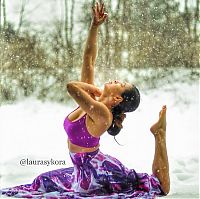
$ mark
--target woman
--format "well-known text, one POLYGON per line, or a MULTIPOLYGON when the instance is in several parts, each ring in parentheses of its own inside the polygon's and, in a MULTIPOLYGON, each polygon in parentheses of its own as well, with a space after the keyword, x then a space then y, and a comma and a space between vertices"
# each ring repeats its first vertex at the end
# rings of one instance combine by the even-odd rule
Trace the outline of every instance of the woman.
POLYGON ((99 149, 99 144, 100 136, 107 131, 111 135, 116 136, 122 127, 122 123, 125 117, 125 112, 132 112, 138 107, 140 100, 139 90, 134 86, 128 83, 122 83, 118 81, 109 82, 104 85, 103 92, 94 85, 94 68, 97 50, 97 35, 99 26, 105 21, 108 15, 104 11, 104 4, 96 4, 93 10, 93 17, 84 53, 82 70, 80 82, 71 82, 67 84, 67 89, 69 93, 78 104, 78 108, 68 115, 64 121, 64 127, 68 136, 68 145, 71 157, 74 167, 55 170, 44 173, 35 178, 32 184, 22 185, 16 187, 4 189, 1 193, 7 195, 19 197, 46 197, 51 196, 69 198, 80 198, 84 197, 105 198, 153 198, 157 195, 161 196, 166 195, 169 191, 170 182, 169 177, 169 169, 166 146, 166 106, 164 106, 160 112, 159 119, 150 129, 155 138, 155 155, 152 167, 153 175, 150 176, 144 173, 136 173, 135 170, 126 168, 120 161, 108 155, 103 154, 99 149))

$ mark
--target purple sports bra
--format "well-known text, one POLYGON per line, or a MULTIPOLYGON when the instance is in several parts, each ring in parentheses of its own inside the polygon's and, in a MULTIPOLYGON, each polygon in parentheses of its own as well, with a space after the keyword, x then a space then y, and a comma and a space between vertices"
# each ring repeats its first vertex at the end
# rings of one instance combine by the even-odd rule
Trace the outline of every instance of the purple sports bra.
MULTIPOLYGON (((88 131, 86 125, 86 114, 81 118, 73 122, 68 119, 69 114, 65 119, 64 122, 64 128, 68 136, 68 138, 70 141, 72 143, 81 147, 91 148, 92 147, 96 147, 99 143, 100 138, 97 138, 91 135, 88 131)), ((79 108, 78 106, 78 108, 73 111, 73 112, 79 108)))

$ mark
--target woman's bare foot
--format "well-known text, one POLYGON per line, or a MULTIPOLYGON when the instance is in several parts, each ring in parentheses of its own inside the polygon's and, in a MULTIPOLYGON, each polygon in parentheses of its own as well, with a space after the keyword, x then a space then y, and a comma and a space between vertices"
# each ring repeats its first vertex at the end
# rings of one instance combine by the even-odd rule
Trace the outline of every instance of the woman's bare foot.
POLYGON ((165 134, 166 130, 166 109, 167 109, 165 104, 162 108, 162 109, 159 113, 159 117, 158 121, 154 124, 152 126, 150 129, 150 130, 153 134, 155 136, 158 134, 165 134))

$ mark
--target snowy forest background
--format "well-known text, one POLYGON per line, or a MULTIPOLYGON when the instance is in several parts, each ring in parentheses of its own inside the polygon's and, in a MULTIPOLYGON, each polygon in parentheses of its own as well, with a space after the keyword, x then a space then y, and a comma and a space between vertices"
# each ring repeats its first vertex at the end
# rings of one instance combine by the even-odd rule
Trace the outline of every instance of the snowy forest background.
MULTIPOLYGON (((108 21, 100 27, 99 42, 99 49, 96 67, 96 81, 97 85, 101 85, 106 81, 117 78, 121 80, 127 80, 127 76, 122 74, 125 68, 126 73, 133 74, 135 83, 140 85, 143 90, 161 86, 165 77, 165 83, 173 82, 181 78, 174 79, 174 72, 181 69, 188 72, 182 74, 182 81, 198 80, 199 76, 199 52, 200 48, 199 37, 200 26, 199 25, 199 0, 185 0, 180 2, 173 0, 131 0, 127 1, 115 0, 107 0, 105 3, 109 16, 108 21)), ((38 25, 42 19, 42 15, 38 16, 38 23, 33 23, 28 20, 28 16, 36 14, 40 6, 44 6, 48 7, 47 3, 35 3, 35 7, 30 10, 30 0, 23 0, 19 1, 17 9, 15 10, 17 18, 16 23, 9 21, 7 8, 10 1, 0 0, 0 72, 1 76, 0 81, 0 104, 12 102, 24 96, 25 97, 33 95, 40 99, 44 100, 48 99, 59 102, 66 102, 68 98, 65 87, 67 81, 79 78, 82 61, 82 56, 84 45, 91 20, 91 6, 95 1, 83 1, 69 0, 51 1, 51 12, 60 12, 55 9, 59 8, 61 14, 44 23, 38 29, 38 25)))
MULTIPOLYGON (((154 140, 148 128, 156 121, 161 106, 166 104, 168 108, 167 117, 167 143, 170 166, 171 186, 170 194, 166 198, 180 199, 187 198, 199 198, 199 93, 200 61, 199 57, 200 45, 199 0, 104 0, 109 16, 108 21, 99 28, 99 48, 97 60, 95 67, 95 84, 101 87, 105 82, 116 79, 133 83, 139 88, 141 95, 141 103, 138 109, 133 113, 128 114, 123 124, 124 127, 117 138, 122 147, 117 144, 111 136, 106 133, 101 138, 101 151, 111 155, 122 161, 127 167, 137 169, 135 171, 151 173, 151 166, 154 153, 154 140), (127 154, 131 152, 133 158, 127 158, 127 154)), ((7 0, 0 0, 0 142, 0 188, 29 183, 40 173, 55 169, 60 169, 59 165, 22 167, 19 162, 22 158, 37 159, 49 159, 66 160, 66 167, 71 166, 66 143, 67 136, 63 128, 63 121, 66 116, 76 105, 71 100, 66 90, 66 83, 71 80, 78 80, 80 76, 83 50, 91 19, 91 5, 95 2, 91 0, 7 0)))

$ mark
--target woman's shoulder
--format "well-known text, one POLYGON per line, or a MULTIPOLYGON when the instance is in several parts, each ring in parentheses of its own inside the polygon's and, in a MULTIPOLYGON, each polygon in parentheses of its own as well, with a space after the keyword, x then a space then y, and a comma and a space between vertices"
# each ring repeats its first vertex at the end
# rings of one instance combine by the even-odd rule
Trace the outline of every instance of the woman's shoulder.
POLYGON ((99 137, 105 132, 108 130, 112 123, 112 121, 113 117, 111 112, 107 112, 108 116, 107 115, 106 117, 100 116, 96 119, 95 120, 88 115, 87 113, 86 116, 86 125, 90 134, 94 136, 95 137, 99 137))

